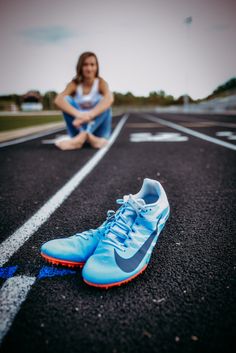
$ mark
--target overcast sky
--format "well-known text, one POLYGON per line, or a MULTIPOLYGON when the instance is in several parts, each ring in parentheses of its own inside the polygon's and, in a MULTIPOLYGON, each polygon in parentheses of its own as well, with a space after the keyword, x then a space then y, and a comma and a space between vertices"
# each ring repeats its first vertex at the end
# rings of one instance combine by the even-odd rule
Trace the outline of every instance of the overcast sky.
POLYGON ((92 51, 97 54, 100 66, 100 74, 108 83, 112 91, 125 93, 129 91, 136 95, 148 95, 150 91, 162 90, 176 97, 187 92, 194 98, 202 98, 209 94, 219 85, 236 75, 236 0, 88 0, 10 0, 6 1, 0 0, 0 36, 1 50, 0 81, 0 95, 15 93, 22 94, 31 89, 36 89, 43 93, 49 90, 60 92, 75 74, 75 68, 79 55, 84 51, 92 51), (193 19, 192 25, 186 25, 183 20, 190 15, 193 19))

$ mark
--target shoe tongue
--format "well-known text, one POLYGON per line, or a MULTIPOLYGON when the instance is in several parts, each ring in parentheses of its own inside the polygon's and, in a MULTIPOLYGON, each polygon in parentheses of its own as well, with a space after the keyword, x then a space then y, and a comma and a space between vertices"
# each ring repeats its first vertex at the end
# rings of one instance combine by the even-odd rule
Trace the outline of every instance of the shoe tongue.
MULTIPOLYGON (((133 224, 136 218, 137 214, 135 210, 136 209, 131 209, 131 207, 127 208, 129 209, 125 208, 123 209, 122 214, 123 218, 127 221, 125 223, 131 227, 133 224)), ((124 196, 124 198, 122 198, 126 201, 129 201, 130 204, 134 204, 134 208, 136 205, 136 207, 145 205, 145 201, 144 200, 140 198, 136 199, 130 195, 128 196, 124 196)), ((122 233, 121 234, 125 232, 122 227, 122 230, 119 225, 115 224, 113 227, 113 229, 117 231, 118 233, 122 233)), ((121 236, 123 238, 122 234, 121 236)), ((122 224, 122 221, 121 222, 122 224)))
POLYGON ((128 201, 132 204, 133 203, 135 204, 136 203, 140 205, 141 206, 145 205, 146 204, 144 200, 145 199, 140 198, 136 198, 131 194, 129 195, 124 195, 123 198, 124 201, 128 201))
POLYGON ((145 202, 142 198, 138 198, 137 200, 136 198, 136 202, 140 205, 143 206, 147 204, 145 202))

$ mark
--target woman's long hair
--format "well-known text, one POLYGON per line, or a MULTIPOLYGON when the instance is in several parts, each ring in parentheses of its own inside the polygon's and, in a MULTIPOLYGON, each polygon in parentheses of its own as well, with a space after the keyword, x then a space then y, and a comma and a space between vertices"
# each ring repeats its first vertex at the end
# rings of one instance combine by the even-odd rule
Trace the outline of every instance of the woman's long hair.
POLYGON ((77 84, 82 83, 84 78, 83 76, 83 72, 82 70, 85 59, 91 56, 94 56, 96 60, 97 67, 97 71, 95 77, 99 77, 99 66, 97 57, 95 53, 88 51, 83 53, 82 53, 79 58, 76 67, 76 76, 71 80, 77 84))

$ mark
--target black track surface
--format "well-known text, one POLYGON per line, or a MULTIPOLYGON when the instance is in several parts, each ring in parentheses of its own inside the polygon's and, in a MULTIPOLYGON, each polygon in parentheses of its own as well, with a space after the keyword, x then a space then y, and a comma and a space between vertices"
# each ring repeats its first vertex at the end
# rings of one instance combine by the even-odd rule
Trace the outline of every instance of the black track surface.
MULTIPOLYGON (((144 352, 199 352, 203 353, 232 352, 235 333, 235 276, 236 268, 235 257, 236 209, 236 151, 181 133, 190 139, 185 142, 129 142, 130 134, 136 132, 176 132, 173 128, 154 126, 140 127, 136 124, 151 123, 140 114, 131 114, 112 147, 95 168, 69 197, 38 230, 11 258, 5 266, 19 265, 17 273, 36 276, 45 263, 39 254, 40 247, 47 240, 70 235, 78 231, 97 227, 105 220, 107 209, 117 209, 116 199, 126 194, 138 192, 145 177, 159 180, 165 189, 170 203, 171 215, 159 238, 146 271, 128 284, 107 290, 90 287, 83 282, 80 270, 74 275, 41 279, 37 279, 23 304, 1 346, 1 352, 25 352, 29 353, 44 352, 109 352, 113 353, 144 352)), ((21 225, 78 171, 96 152, 87 146, 83 150, 61 152, 51 145, 41 145, 41 139, 1 149, 1 240, 5 239, 21 225)), ((236 117, 229 116, 165 114, 151 114, 185 126, 185 123, 208 121, 215 122, 215 126, 191 127, 192 129, 217 138, 216 132, 230 130, 236 134, 236 117), (225 127, 216 123, 235 124, 235 127, 225 127)), ((114 117, 114 126, 122 117, 114 117)), ((235 145, 236 140, 232 141, 218 137, 235 145)))

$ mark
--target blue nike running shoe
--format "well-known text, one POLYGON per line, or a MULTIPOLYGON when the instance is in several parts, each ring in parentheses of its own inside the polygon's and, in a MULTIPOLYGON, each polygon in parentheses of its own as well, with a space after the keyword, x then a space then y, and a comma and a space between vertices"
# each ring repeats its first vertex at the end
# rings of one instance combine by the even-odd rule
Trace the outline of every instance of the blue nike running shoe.
POLYGON ((77 233, 69 237, 65 238, 51 240, 42 245, 41 249, 41 253, 42 257, 52 264, 68 266, 69 267, 82 267, 86 261, 92 254, 96 248, 100 240, 104 235, 105 232, 109 227, 116 211, 110 210, 107 213, 107 217, 101 226, 96 229, 90 229, 81 233, 77 233))
POLYGON ((145 178, 141 189, 136 195, 126 195, 121 199, 116 200, 117 203, 122 205, 115 214, 109 228, 106 229, 105 234, 98 244, 94 253, 90 256, 82 270, 82 275, 85 282, 90 285, 97 287, 102 287, 107 288, 120 285, 133 279, 145 270, 149 262, 154 247, 157 241, 158 237, 166 222, 169 216, 170 210, 169 203, 165 192, 162 186, 158 181, 147 178, 145 178))

